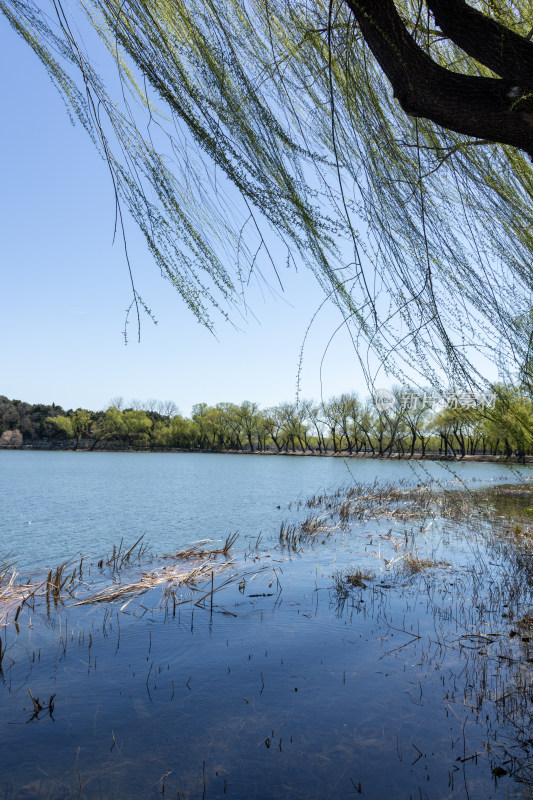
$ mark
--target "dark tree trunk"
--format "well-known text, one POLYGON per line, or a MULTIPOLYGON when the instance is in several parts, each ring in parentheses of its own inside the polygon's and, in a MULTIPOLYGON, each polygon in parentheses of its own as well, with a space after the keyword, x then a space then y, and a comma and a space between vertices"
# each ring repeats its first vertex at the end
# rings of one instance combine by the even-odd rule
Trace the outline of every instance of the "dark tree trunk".
POLYGON ((533 88, 533 44, 470 7, 462 0, 426 0, 442 32, 465 52, 483 63, 502 78, 465 75, 442 67, 423 51, 408 32, 392 0, 344 0, 358 23, 365 40, 392 86, 395 96, 407 114, 428 119, 445 128, 477 138, 514 146, 533 156, 533 100, 530 95, 533 88))

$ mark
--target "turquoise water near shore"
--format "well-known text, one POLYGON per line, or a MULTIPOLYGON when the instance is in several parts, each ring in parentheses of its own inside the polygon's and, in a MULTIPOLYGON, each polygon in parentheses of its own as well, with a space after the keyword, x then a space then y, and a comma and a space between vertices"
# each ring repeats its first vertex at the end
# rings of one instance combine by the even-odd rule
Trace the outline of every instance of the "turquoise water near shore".
POLYGON ((344 459, 173 453, 97 453, 0 451, 0 555, 16 561, 20 569, 52 566, 79 553, 98 556, 106 552, 123 537, 130 545, 142 534, 158 554, 173 551, 200 539, 224 540, 229 533, 239 531, 241 539, 257 537, 261 532, 264 540, 277 537, 282 514, 291 502, 337 486, 376 480, 393 483, 404 481, 410 485, 433 478, 445 482, 456 480, 487 484, 518 480, 519 476, 533 476, 533 468, 484 463, 411 462, 389 459, 348 460, 344 459))

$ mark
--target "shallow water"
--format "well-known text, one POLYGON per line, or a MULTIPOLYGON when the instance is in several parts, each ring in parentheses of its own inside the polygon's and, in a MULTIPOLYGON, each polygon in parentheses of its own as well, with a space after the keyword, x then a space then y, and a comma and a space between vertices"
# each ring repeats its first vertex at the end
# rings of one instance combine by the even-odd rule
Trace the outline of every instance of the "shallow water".
MULTIPOLYGON (((289 459, 229 457, 222 476, 218 471, 227 457, 195 455, 176 467, 164 455, 142 494, 141 467, 152 455, 108 460, 99 479, 97 463, 54 453, 56 478, 42 477, 33 509, 41 527, 31 531, 33 546, 42 546, 43 530, 61 529, 65 538, 42 549, 44 562, 70 545, 82 551, 83 515, 74 513, 92 481, 101 480, 101 496, 116 497, 116 510, 95 508, 95 552, 109 552, 109 542, 125 535, 131 544, 139 529, 121 526, 119 508, 133 502, 146 524, 152 501, 158 553, 178 540, 167 536, 165 500, 188 521, 183 541, 190 542, 204 526, 185 503, 184 476, 202 467, 214 470, 197 491, 197 500, 211 486, 210 500, 199 504, 196 516, 205 521, 214 507, 232 531, 232 513, 250 519, 244 531, 255 543, 259 519, 266 534, 256 549, 243 535, 228 566, 213 577, 216 594, 196 607, 189 602, 194 590, 182 585, 174 598, 162 598, 161 586, 127 602, 72 607, 72 602, 26 605, 1 633, 3 655, 0 687, 1 798, 157 798, 256 800, 366 797, 374 800, 414 798, 477 800, 531 797, 529 785, 517 781, 525 745, 516 727, 530 723, 530 702, 522 687, 531 685, 529 642, 516 635, 518 617, 533 600, 527 580, 513 583, 515 567, 499 533, 487 518, 367 517, 319 537, 294 552, 276 542, 280 520, 299 521, 310 509, 277 510, 275 500, 289 501, 346 480, 346 466, 333 459, 289 459), (63 475, 62 483, 74 496, 70 527, 61 517, 61 491, 44 491, 59 482, 59 470, 66 464, 82 464, 76 482, 63 475), (363 586, 337 592, 334 575, 351 567, 372 571, 363 586), (435 566, 412 573, 402 565, 405 552, 431 558, 435 566), (266 477, 278 464, 283 473, 272 487, 266 477), (126 463, 128 479, 110 465, 126 463), (29 692, 44 707, 37 711, 29 692)), ((83 596, 101 585, 128 581, 159 566, 158 559, 144 559, 120 573, 85 563, 79 591, 83 596)), ((464 464, 468 477, 501 478, 501 466, 464 464)), ((531 505, 528 492, 513 503, 508 498, 499 511, 509 519, 531 505)), ((350 461, 349 467, 371 482, 382 463, 350 461)), ((405 465, 384 463, 385 478, 409 474, 405 465)), ((26 559, 28 537, 17 550, 26 559)))
POLYGON ((222 539, 238 529, 242 537, 278 537, 281 511, 291 502, 343 484, 378 481, 397 483, 401 480, 413 484, 433 478, 442 481, 458 480, 494 483, 517 480, 517 475, 533 476, 531 466, 509 468, 499 464, 427 462, 361 459, 170 453, 95 453, 12 451, 0 451, 0 556, 10 553, 20 568, 52 566, 79 553, 102 554, 123 538, 131 543, 144 533, 157 553, 174 552, 189 543, 201 539, 222 539))

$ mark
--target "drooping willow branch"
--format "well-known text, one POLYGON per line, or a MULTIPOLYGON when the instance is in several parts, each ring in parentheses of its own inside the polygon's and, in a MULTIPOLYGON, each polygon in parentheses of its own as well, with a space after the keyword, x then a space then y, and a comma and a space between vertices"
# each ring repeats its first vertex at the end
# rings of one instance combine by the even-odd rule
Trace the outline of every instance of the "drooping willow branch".
POLYGON ((81 10, 106 47, 120 78, 122 97, 111 97, 77 41, 73 41, 32 0, 0 0, 0 10, 40 57, 72 109, 98 142, 111 166, 119 198, 139 226, 158 266, 200 320, 211 325, 211 310, 236 314, 250 277, 279 273, 283 263, 311 268, 329 299, 339 307, 363 362, 369 347, 393 374, 419 374, 421 382, 476 378, 482 357, 513 371, 529 360, 532 327, 533 183, 529 157, 533 152, 529 91, 533 66, 526 0, 509 0, 509 14, 502 22, 484 1, 428 0, 425 10, 433 13, 437 29, 416 0, 320 0, 312 4, 283 0, 82 0, 81 10), (90 113, 90 94, 97 98, 98 116, 90 113))

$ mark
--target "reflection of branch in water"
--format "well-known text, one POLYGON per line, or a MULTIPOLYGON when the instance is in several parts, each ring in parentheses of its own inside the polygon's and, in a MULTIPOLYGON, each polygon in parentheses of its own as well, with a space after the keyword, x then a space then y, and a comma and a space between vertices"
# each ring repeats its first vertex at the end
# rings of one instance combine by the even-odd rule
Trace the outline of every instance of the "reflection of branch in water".
POLYGON ((28 689, 28 692, 32 701, 33 707, 33 712, 27 721, 29 723, 35 719, 39 719, 39 715, 40 715, 42 711, 48 711, 50 718, 54 719, 53 715, 54 707, 54 699, 56 694, 51 695, 47 705, 41 704, 38 697, 34 698, 30 689, 28 689))

